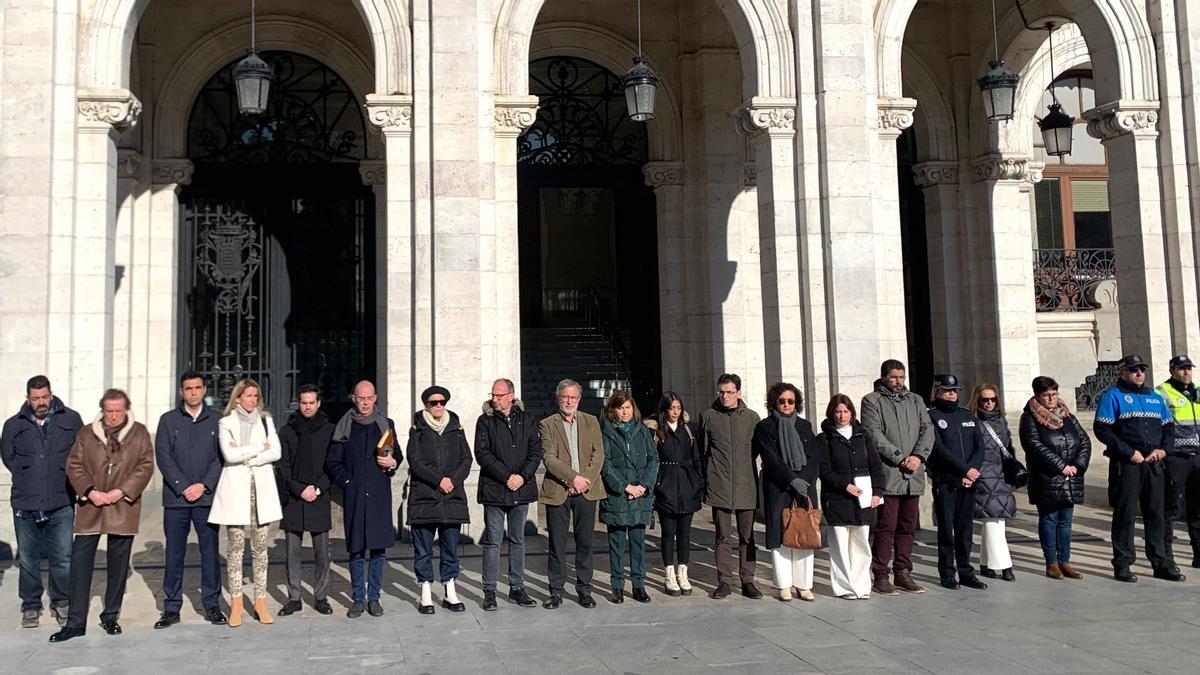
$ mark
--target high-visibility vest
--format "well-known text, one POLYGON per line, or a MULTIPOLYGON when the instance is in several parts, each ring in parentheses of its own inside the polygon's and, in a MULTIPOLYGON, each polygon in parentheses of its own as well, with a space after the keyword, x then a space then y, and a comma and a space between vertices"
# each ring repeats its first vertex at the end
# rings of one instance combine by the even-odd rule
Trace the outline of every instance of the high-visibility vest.
POLYGON ((1176 426, 1175 433, 1175 449, 1183 453, 1200 451, 1200 403, 1191 400, 1185 392, 1175 388, 1169 380, 1158 385, 1157 390, 1164 399, 1171 411, 1176 426))

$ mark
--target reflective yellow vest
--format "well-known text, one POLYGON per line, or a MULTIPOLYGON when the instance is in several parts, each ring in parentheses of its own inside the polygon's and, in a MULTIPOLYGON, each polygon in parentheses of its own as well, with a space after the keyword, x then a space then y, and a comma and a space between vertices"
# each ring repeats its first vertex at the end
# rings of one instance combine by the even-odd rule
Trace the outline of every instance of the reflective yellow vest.
POLYGON ((1171 411, 1175 424, 1175 450, 1184 453, 1194 453, 1200 450, 1200 420, 1197 415, 1200 411, 1200 403, 1190 400, 1186 393, 1175 388, 1169 379, 1158 386, 1157 390, 1164 399, 1171 411))

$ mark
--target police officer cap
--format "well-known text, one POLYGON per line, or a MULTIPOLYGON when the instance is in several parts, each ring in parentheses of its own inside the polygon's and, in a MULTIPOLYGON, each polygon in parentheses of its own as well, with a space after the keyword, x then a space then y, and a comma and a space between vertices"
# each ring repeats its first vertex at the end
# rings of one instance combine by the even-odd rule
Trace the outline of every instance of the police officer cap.
POLYGON ((1193 363, 1187 355, 1178 355, 1170 359, 1169 366, 1171 369, 1188 368, 1193 368, 1193 363))
POLYGON ((450 392, 445 388, 437 385, 433 385, 424 390, 421 394, 420 397, 423 404, 427 404, 430 398, 436 394, 441 394, 443 398, 447 403, 450 399, 450 392))
POLYGON ((1119 369, 1131 369, 1137 367, 1148 367, 1148 365, 1140 356, 1133 354, 1122 357, 1117 364, 1119 369))
POLYGON ((936 388, 947 390, 960 390, 962 389, 956 376, 952 374, 940 374, 934 376, 933 383, 936 388))

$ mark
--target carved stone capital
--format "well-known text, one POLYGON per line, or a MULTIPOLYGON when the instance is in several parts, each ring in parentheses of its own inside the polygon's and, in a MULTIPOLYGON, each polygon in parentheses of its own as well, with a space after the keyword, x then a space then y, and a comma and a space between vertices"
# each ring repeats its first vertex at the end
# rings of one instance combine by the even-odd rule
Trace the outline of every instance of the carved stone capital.
POLYGON ((539 100, 537 96, 495 96, 494 101, 494 121, 495 133, 499 136, 516 138, 535 122, 538 108, 539 100))
POLYGON ((119 148, 117 158, 117 175, 118 179, 127 180, 137 180, 142 159, 141 154, 132 149, 119 148))
POLYGON ((661 186, 675 186, 682 185, 684 177, 682 162, 649 162, 643 166, 644 183, 651 188, 657 188, 661 186))
POLYGON ((749 137, 755 137, 761 134, 793 136, 795 131, 796 103, 794 99, 755 97, 736 109, 732 114, 738 132, 749 137))
POLYGON ((957 161, 928 161, 913 165, 913 173, 914 181, 918 187, 923 188, 946 185, 957 185, 959 181, 959 165, 957 161))
POLYGON ((79 124, 84 127, 110 127, 118 131, 124 131, 136 127, 143 105, 128 89, 103 89, 87 88, 78 90, 77 101, 77 109, 79 124))
MULTIPOLYGON (((977 158, 971 162, 974 181, 1031 181, 1030 162, 1028 157, 1021 155, 1009 155, 989 154, 977 158)), ((1038 171, 1038 180, 1040 180, 1040 171, 1038 171)))
POLYGON ((367 94, 366 99, 366 113, 368 122, 373 126, 380 129, 385 133, 411 133, 412 128, 413 105, 411 96, 397 95, 367 94))
POLYGON ((1153 139, 1157 136, 1158 111, 1161 105, 1156 101, 1134 101, 1122 100, 1105 104, 1084 112, 1083 117, 1088 121, 1087 130, 1089 135, 1102 141, 1110 141, 1127 134, 1139 137, 1153 139))
POLYGON ((155 185, 174 185, 179 186, 191 184, 194 165, 189 159, 157 159, 152 161, 151 172, 151 182, 155 185))
POLYGON ((386 162, 382 160, 365 160, 359 162, 359 170, 362 181, 365 185, 374 186, 385 186, 387 173, 386 168, 386 162))
POLYGON ((743 187, 755 187, 757 184, 757 164, 754 162, 746 162, 743 166, 743 187))
POLYGON ((878 114, 878 121, 877 126, 880 137, 889 140, 896 140, 905 129, 910 128, 914 121, 914 113, 918 103, 915 99, 898 97, 883 97, 878 100, 877 108, 878 114))

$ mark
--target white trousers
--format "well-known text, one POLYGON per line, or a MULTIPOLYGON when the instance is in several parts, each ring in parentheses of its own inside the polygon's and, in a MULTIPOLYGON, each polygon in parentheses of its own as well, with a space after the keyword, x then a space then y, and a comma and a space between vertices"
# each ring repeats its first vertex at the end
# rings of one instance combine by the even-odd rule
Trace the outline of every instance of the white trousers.
POLYGON ((831 526, 832 538, 829 549, 831 585, 834 595, 840 597, 849 595, 859 598, 868 598, 871 590, 870 568, 872 557, 872 551, 869 542, 869 526, 865 525, 856 526, 831 526))
POLYGON ((982 525, 982 538, 980 554, 980 566, 994 570, 1004 570, 1013 566, 1006 538, 1005 519, 994 518, 992 519, 981 519, 982 525))
POLYGON ((791 588, 795 587, 804 590, 811 590, 813 586, 815 551, 809 550, 780 547, 771 551, 772 555, 775 584, 780 589, 791 588))

